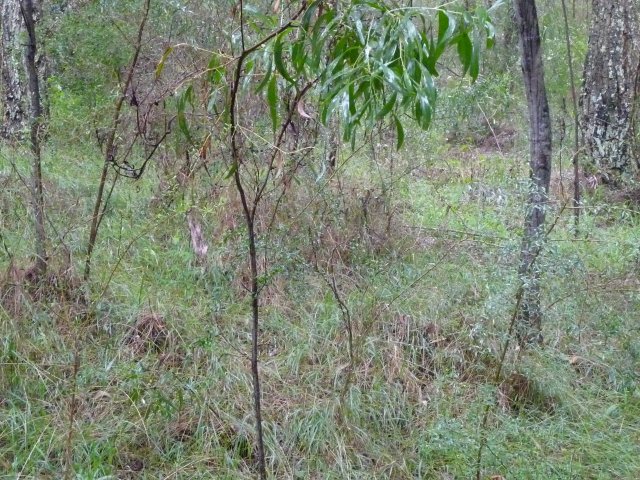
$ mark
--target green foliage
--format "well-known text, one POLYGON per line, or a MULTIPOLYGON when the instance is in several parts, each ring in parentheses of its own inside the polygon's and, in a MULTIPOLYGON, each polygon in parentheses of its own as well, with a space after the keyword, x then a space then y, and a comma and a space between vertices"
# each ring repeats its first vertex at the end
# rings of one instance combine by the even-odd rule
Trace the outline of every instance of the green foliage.
MULTIPOLYGON (((278 91, 299 91, 307 85, 314 85, 320 120, 326 125, 333 114, 340 116, 344 140, 355 144, 357 133, 369 131, 376 122, 392 114, 398 134, 398 146, 402 145, 403 113, 408 113, 422 129, 429 129, 437 97, 438 62, 449 47, 456 47, 464 71, 474 80, 478 78, 480 57, 483 46, 493 46, 495 34, 487 9, 480 7, 474 15, 462 10, 451 11, 429 8, 391 8, 384 3, 361 1, 351 2, 343 9, 331 8, 324 11, 319 7, 325 2, 316 0, 303 10, 300 22, 294 22, 251 53, 242 69, 245 77, 259 79, 257 86, 246 81, 241 85, 259 92, 266 88, 272 131, 279 127, 278 112, 286 107, 287 95, 277 95, 278 91)), ((261 29, 249 20, 252 32, 246 32, 245 48, 252 48, 250 41, 261 42, 260 35, 269 36, 277 26, 276 16, 260 15, 264 23, 261 29)), ((215 88, 226 78, 231 80, 235 62, 227 62, 228 73, 207 77, 215 88)), ((213 54, 208 72, 217 72, 221 64, 213 54)), ((162 71, 170 51, 166 50, 156 68, 157 73, 162 71)), ((178 121, 183 131, 187 128, 179 107, 178 121)), ((495 10, 502 2, 497 2, 490 11, 495 10)), ((253 9, 246 7, 249 13, 256 14, 253 9)))
MULTIPOLYGON (((399 139, 398 146, 402 146, 402 112, 409 111, 420 128, 429 129, 437 96, 436 80, 438 61, 449 46, 457 46, 458 57, 463 66, 463 74, 468 72, 474 81, 478 76, 482 36, 486 36, 488 45, 492 45, 494 34, 486 9, 479 9, 476 16, 460 11, 435 10, 424 8, 391 9, 384 5, 373 2, 354 2, 350 9, 327 25, 328 34, 324 36, 311 36, 312 50, 316 56, 321 55, 327 60, 320 74, 319 88, 321 95, 321 120, 326 123, 335 110, 339 113, 343 127, 345 140, 354 141, 358 129, 366 130, 393 111, 399 139), (437 36, 428 32, 433 31, 434 16, 437 17, 437 36)), ((320 64, 316 58, 310 62, 311 67, 320 64)))

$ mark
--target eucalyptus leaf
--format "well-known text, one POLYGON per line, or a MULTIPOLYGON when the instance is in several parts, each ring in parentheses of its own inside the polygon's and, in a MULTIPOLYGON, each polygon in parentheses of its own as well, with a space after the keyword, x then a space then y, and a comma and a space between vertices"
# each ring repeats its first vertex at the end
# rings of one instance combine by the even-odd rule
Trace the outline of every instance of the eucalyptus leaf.
POLYGON ((267 97, 272 124, 272 130, 275 132, 278 126, 278 90, 277 79, 275 75, 271 75, 271 79, 268 83, 267 93, 267 97))

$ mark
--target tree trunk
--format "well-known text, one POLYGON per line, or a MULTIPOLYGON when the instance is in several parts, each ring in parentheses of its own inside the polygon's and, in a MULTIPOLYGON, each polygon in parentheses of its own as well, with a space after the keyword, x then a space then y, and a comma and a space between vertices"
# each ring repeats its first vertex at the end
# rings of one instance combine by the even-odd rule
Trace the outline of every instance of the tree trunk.
POLYGON ((592 0, 592 17, 588 46, 588 51, 584 69, 583 91, 581 95, 584 144, 593 161, 593 166, 604 182, 615 182, 621 174, 630 172, 635 163, 632 156, 633 133, 632 129, 635 91, 639 72, 640 58, 640 11, 637 0, 592 0))
POLYGON ((25 126, 26 114, 24 86, 21 81, 20 73, 22 69, 23 51, 20 42, 21 33, 23 29, 23 18, 21 13, 19 0, 3 0, 0 13, 0 24, 2 32, 0 39, 0 66, 2 87, 3 119, 0 128, 0 136, 5 139, 15 141, 20 139, 25 126))
POLYGON ((522 57, 522 67, 529 115, 530 155, 530 178, 531 182, 521 254, 520 274, 523 291, 522 307, 518 317, 517 334, 521 344, 542 343, 541 327, 542 317, 540 302, 540 271, 536 264, 536 260, 540 252, 544 238, 545 209, 547 203, 550 180, 552 144, 550 115, 546 92, 536 5, 533 0, 515 0, 514 4, 517 19, 522 57))
POLYGON ((36 237, 36 271, 40 276, 46 272, 47 266, 46 243, 46 236, 44 220, 44 201, 42 180, 40 138, 42 114, 42 110, 39 81, 39 77, 36 65, 37 50, 36 33, 34 17, 34 6, 32 0, 20 0, 20 7, 28 35, 28 40, 25 46, 24 62, 28 80, 28 88, 30 108, 30 143, 32 154, 32 199, 36 237))

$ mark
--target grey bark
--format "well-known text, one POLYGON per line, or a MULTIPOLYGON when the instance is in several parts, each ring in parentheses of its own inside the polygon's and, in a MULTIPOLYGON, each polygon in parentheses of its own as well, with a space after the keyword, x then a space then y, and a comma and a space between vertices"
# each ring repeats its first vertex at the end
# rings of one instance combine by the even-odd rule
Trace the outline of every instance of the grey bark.
POLYGON ((581 97, 584 144, 593 161, 593 166, 604 182, 615 182, 620 175, 631 171, 635 163, 633 159, 633 114, 640 59, 640 9, 637 0, 593 0, 591 22, 587 56, 584 67, 583 90, 581 97))
POLYGON ((41 138, 42 107, 40 93, 40 80, 36 64, 37 52, 36 29, 34 17, 34 5, 32 0, 20 0, 20 8, 28 36, 25 47, 24 60, 28 83, 28 94, 30 106, 29 118, 30 130, 30 143, 32 154, 32 199, 36 237, 36 273, 42 275, 47 271, 46 238, 44 215, 44 201, 41 162, 41 150, 40 146, 41 138))
POLYGON ((337 116, 331 119, 328 126, 323 128, 325 144, 325 164, 327 167, 330 175, 334 172, 338 164, 339 156, 339 150, 341 142, 340 129, 340 123, 337 116))
POLYGON ((27 115, 24 101, 25 93, 25 86, 21 77, 23 57, 23 49, 20 43, 20 35, 24 27, 19 0, 3 0, 0 13, 0 24, 2 32, 0 39, 0 61, 3 115, 2 124, 0 128, 0 137, 14 141, 20 139, 25 128, 27 115))
POLYGON ((529 114, 530 168, 530 191, 527 208, 519 271, 522 284, 523 297, 516 330, 520 344, 542 343, 541 327, 542 323, 542 313, 540 303, 540 270, 536 264, 544 239, 545 208, 547 204, 550 180, 552 143, 550 115, 546 92, 536 3, 532 0, 513 0, 518 24, 524 82, 529 114))

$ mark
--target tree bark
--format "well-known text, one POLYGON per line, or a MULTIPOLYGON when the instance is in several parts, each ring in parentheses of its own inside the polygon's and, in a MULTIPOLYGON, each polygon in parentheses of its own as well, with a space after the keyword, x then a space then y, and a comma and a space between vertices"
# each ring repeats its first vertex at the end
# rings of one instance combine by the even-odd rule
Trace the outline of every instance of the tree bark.
POLYGON ((593 0, 591 22, 587 56, 584 67, 583 90, 581 97, 584 144, 593 161, 593 167, 605 183, 615 182, 621 174, 630 172, 635 164, 633 157, 633 123, 634 101, 640 66, 640 11, 637 0, 593 0))
POLYGON ((25 93, 25 87, 21 80, 20 73, 22 69, 23 51, 20 42, 20 34, 23 29, 23 18, 21 13, 19 0, 3 0, 0 13, 0 25, 2 32, 0 39, 0 66, 2 87, 3 119, 0 128, 0 136, 6 140, 17 141, 21 139, 23 130, 26 126, 26 109, 24 101, 25 93))
POLYGON ((547 204, 550 180, 552 143, 550 115, 545 85, 541 46, 536 5, 533 0, 515 0, 514 5, 517 19, 522 57, 522 67, 529 115, 530 155, 530 172, 531 190, 529 195, 521 254, 521 261, 519 270, 523 291, 522 307, 519 313, 516 331, 521 344, 542 343, 541 327, 542 323, 542 313, 540 303, 540 269, 535 265, 544 240, 545 209, 547 204))

